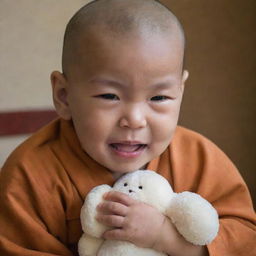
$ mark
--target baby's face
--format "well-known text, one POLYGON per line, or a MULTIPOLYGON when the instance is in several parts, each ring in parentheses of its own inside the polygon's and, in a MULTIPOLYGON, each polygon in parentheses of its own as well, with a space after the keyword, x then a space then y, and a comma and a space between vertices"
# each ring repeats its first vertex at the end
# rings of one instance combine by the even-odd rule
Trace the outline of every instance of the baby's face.
POLYGON ((164 151, 170 142, 177 124, 183 92, 183 86, 187 76, 182 71, 183 50, 181 45, 173 39, 157 35, 147 38, 113 37, 101 35, 93 35, 81 44, 87 46, 79 48, 79 63, 72 70, 72 75, 66 78, 68 82, 67 91, 67 100, 77 134, 83 148, 93 159, 113 172, 129 172, 141 168, 164 151))

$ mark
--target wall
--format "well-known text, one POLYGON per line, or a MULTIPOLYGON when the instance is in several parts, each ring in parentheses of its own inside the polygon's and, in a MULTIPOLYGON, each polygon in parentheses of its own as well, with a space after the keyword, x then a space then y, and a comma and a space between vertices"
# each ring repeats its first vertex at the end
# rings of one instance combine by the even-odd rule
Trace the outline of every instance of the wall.
MULTIPOLYGON (((54 70, 60 70, 61 66, 61 53, 63 36, 66 24, 72 15, 83 5, 89 1, 83 0, 46 0, 42 1, 28 0, 0 0, 0 55, 1 57, 0 66, 0 135, 1 135, 1 125, 3 128, 3 119, 1 113, 5 112, 20 111, 28 111, 35 110, 39 112, 43 110, 53 109, 51 96, 50 73, 54 70)), ((26 138, 28 134, 7 136, 0 136, 0 166, 4 161, 13 148, 26 138)), ((33 120, 24 119, 24 122, 29 121, 33 120)))
POLYGON ((190 73, 189 79, 186 86, 180 120, 180 124, 200 132, 216 143, 232 160, 236 165, 249 187, 256 206, 256 134, 255 130, 256 120, 256 56, 255 52, 256 38, 256 0, 217 0, 213 1, 197 0, 163 0, 181 20, 186 31, 187 41, 186 66, 190 73))

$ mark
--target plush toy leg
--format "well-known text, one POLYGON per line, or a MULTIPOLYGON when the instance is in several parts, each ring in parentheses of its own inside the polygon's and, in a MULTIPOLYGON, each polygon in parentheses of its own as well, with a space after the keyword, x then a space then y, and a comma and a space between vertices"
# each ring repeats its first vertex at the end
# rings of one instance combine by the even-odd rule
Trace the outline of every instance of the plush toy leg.
POLYGON ((196 245, 205 245, 210 243, 216 236, 218 232, 219 226, 219 221, 217 212, 210 203, 199 195, 191 192, 182 192, 173 197, 170 208, 166 212, 167 215, 172 221, 181 235, 188 241, 196 245))
POLYGON ((99 238, 97 238, 84 234, 83 234, 79 241, 78 246, 78 251, 80 256, 96 256, 98 251, 104 240, 99 238))

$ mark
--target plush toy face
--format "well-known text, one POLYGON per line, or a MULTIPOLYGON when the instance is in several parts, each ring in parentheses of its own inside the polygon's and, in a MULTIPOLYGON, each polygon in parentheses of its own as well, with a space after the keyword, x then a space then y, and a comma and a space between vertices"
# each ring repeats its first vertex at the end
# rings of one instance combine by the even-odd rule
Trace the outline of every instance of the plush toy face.
POLYGON ((138 171, 131 173, 127 174, 119 179, 113 186, 113 190, 121 192, 126 194, 137 200, 147 203, 154 206, 163 212, 165 210, 169 203, 173 194, 173 190, 165 178, 152 171, 144 170, 140 170, 142 171, 138 171))

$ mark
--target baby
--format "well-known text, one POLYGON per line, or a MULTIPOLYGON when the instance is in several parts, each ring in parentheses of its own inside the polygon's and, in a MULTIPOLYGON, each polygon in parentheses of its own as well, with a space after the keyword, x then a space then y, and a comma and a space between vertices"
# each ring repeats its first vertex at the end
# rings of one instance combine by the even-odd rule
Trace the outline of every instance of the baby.
POLYGON ((220 216, 220 233, 213 243, 207 246, 195 246, 186 241, 179 234, 170 221, 156 209, 118 192, 111 192, 105 195, 106 202, 99 206, 97 220, 114 228, 104 233, 104 238, 130 241, 138 246, 151 248, 172 256, 217 255, 250 255, 255 248, 255 215, 247 187, 230 160, 214 145, 199 134, 177 126, 181 102, 188 73, 183 67, 185 39, 182 27, 172 12, 160 3, 153 0, 98 0, 90 3, 79 10, 72 18, 67 26, 64 40, 62 64, 63 68, 62 72, 54 71, 51 76, 54 104, 60 118, 43 128, 16 149, 3 166, 0 178, 0 254, 17 256, 58 255, 64 256, 77 255, 77 244, 82 232, 79 218, 82 204, 87 193, 94 187, 101 184, 113 184, 116 179, 126 173, 139 169, 151 169, 166 177, 176 192, 187 190, 199 193, 214 205, 220 216))

